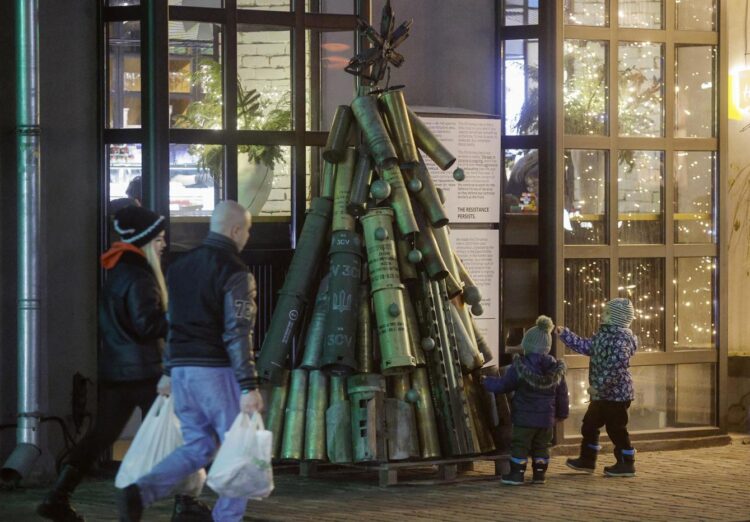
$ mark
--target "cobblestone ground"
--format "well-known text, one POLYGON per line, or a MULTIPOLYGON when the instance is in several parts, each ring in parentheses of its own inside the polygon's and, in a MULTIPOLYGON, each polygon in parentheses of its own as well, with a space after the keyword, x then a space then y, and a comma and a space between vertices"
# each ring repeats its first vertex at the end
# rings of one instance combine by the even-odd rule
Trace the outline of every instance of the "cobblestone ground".
MULTIPOLYGON (((438 485, 403 485, 382 489, 377 486, 377 474, 346 471, 328 471, 315 478, 302 478, 290 473, 277 473, 275 491, 270 499, 250 503, 245 520, 270 521, 434 521, 561 520, 703 520, 750 521, 750 438, 735 438, 730 446, 665 452, 642 452, 637 459, 638 477, 631 479, 604 478, 600 471, 594 475, 576 474, 564 466, 564 457, 553 457, 546 485, 503 486, 492 476, 493 468, 489 463, 478 463, 473 471, 462 475, 480 480, 438 485)), ((115 521, 114 489, 110 481, 90 480, 83 483, 75 495, 75 504, 89 521, 115 521)), ((45 492, 40 489, 0 492, 0 521, 35 521, 34 508, 45 492)), ((147 521, 169 521, 172 501, 163 501, 150 508, 143 518, 147 521)), ((609 464, 613 458, 608 454, 601 459, 601 465, 609 464)), ((424 478, 419 473, 411 473, 407 478, 424 478)), ((211 504, 215 498, 208 493, 204 499, 211 504)))

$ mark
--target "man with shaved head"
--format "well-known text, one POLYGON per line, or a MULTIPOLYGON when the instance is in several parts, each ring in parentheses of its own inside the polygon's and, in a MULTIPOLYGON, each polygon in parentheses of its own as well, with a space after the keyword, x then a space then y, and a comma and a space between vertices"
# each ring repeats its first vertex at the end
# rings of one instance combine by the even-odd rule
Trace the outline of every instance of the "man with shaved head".
MULTIPOLYGON (((167 275, 167 284, 170 298, 168 311, 169 327, 164 363, 164 375, 157 388, 160 394, 173 396, 175 411, 180 420, 184 444, 158 464, 151 472, 120 492, 118 503, 121 520, 140 520, 143 509, 155 501, 166 496, 187 476, 206 466, 214 456, 217 448, 216 438, 221 441, 240 411, 251 414, 262 410, 263 402, 257 388, 257 373, 255 368, 253 331, 257 310, 255 301, 256 289, 254 278, 239 255, 249 239, 252 215, 235 201, 223 201, 216 206, 211 218, 210 231, 202 244, 173 263, 167 275)), ((213 520, 220 522, 242 520, 248 499, 220 497, 211 512, 204 504, 193 502, 184 513, 175 513, 172 520, 213 520)))

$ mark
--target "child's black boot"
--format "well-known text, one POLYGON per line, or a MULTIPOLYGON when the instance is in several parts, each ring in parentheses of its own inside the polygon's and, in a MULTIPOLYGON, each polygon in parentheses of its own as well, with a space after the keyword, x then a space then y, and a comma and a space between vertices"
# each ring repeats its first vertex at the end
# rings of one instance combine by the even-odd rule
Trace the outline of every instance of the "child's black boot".
POLYGON ((581 444, 580 456, 576 459, 572 459, 570 458, 566 460, 566 464, 568 467, 577 471, 581 471, 589 473, 593 473, 595 469, 598 453, 602 446, 584 443, 581 444))
POLYGON ((508 485, 522 485, 524 482, 524 476, 527 465, 527 460, 510 457, 510 473, 502 475, 501 480, 502 483, 508 485))
POLYGON ((548 459, 544 458, 535 458, 532 465, 533 474, 532 481, 533 484, 546 484, 546 473, 548 466, 548 459))
POLYGON ((623 449, 615 448, 616 465, 604 467, 605 476, 616 477, 634 477, 636 474, 634 462, 635 462, 635 451, 633 448, 623 449))

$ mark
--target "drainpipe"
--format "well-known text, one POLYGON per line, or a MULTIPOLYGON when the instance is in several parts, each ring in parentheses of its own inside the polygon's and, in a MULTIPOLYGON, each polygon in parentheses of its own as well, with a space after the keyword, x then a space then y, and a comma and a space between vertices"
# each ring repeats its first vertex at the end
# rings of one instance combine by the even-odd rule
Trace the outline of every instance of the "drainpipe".
POLYGON ((41 453, 39 442, 39 427, 41 419, 39 400, 40 317, 41 307, 40 278, 40 145, 39 98, 38 0, 16 0, 17 150, 18 190, 18 393, 17 446, 0 471, 3 480, 19 481, 26 476, 41 453))

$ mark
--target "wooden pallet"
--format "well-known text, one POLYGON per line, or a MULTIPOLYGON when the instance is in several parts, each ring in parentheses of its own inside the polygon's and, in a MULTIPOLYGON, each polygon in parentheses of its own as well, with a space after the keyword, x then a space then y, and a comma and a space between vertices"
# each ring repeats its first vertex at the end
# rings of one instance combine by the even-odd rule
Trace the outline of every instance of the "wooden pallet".
POLYGON ((428 461, 391 462, 368 466, 379 473, 379 486, 384 487, 409 484, 414 485, 425 485, 476 480, 485 480, 489 477, 497 477, 503 473, 509 459, 509 455, 483 455, 470 457, 461 457, 428 461), (408 470, 423 469, 427 467, 436 468, 437 477, 415 480, 400 480, 399 472, 408 470), (474 463, 480 461, 492 461, 494 465, 494 475, 482 475, 460 476, 459 473, 474 470, 474 463))

